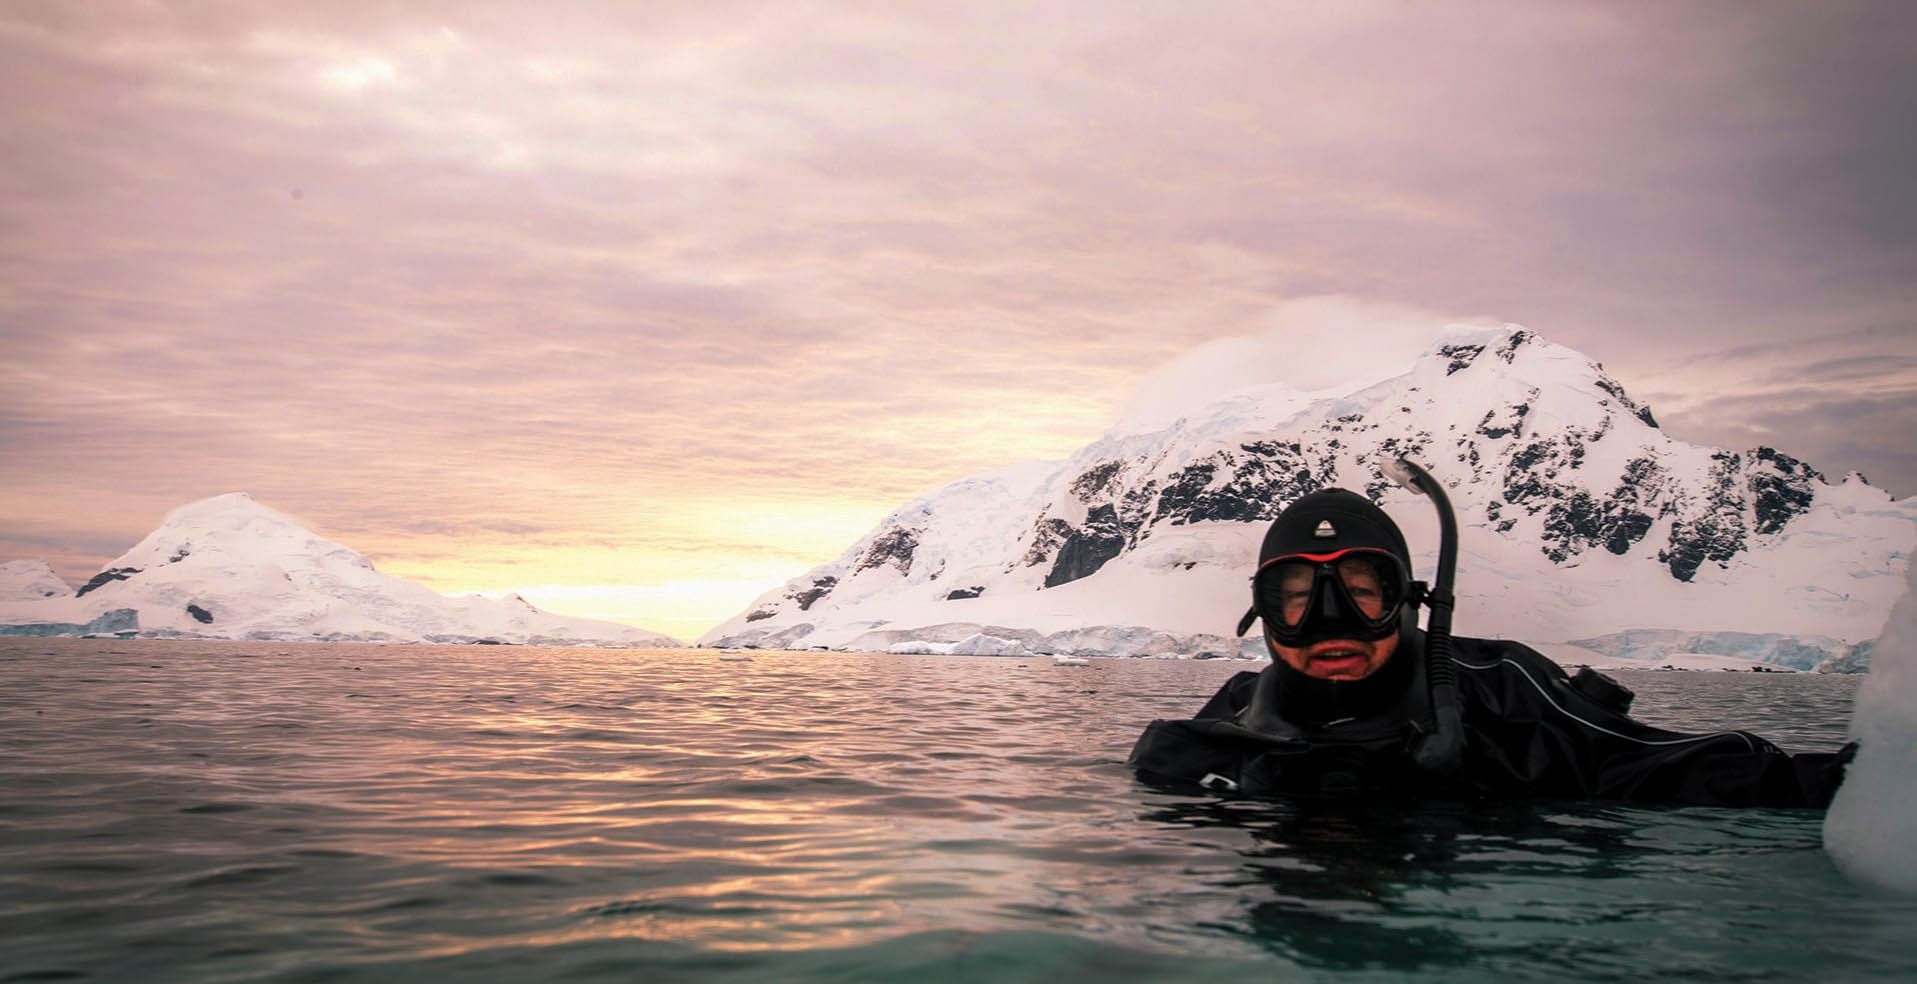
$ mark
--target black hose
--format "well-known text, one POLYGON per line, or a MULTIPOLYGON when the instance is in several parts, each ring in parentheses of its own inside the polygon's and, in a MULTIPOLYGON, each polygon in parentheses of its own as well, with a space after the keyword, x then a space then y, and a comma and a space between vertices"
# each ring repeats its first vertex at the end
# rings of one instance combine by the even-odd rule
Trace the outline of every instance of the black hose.
POLYGON ((1425 634, 1425 653, 1427 685, 1433 716, 1433 729, 1415 749, 1413 758, 1421 768, 1443 777, 1455 776, 1462 767, 1464 739, 1461 711, 1457 691, 1451 627, 1455 598, 1453 591, 1457 554, 1457 531, 1455 514, 1440 483, 1427 470, 1403 457, 1384 466, 1385 474, 1403 486, 1431 498, 1439 514, 1441 536, 1437 574, 1425 599, 1430 608, 1425 634))

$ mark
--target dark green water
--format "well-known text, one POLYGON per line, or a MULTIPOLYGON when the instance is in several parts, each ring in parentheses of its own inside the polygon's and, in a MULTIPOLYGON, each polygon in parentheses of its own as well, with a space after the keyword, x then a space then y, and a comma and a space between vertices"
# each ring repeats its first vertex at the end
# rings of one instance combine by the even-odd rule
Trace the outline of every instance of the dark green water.
MULTIPOLYGON (((1182 798, 1140 787, 1121 762, 1147 719, 1187 714, 1241 663, 1096 660, 1090 668, 994 658, 765 653, 726 663, 716 653, 9 639, 0 650, 0 980, 62 980, 935 981, 1321 980, 1478 979, 1757 981, 1917 979, 1917 902, 1879 898, 1845 881, 1822 853, 1820 813, 1539 803, 1381 810, 1182 798)), ((1742 725, 1800 750, 1835 746, 1845 729, 1856 678, 1636 672, 1640 717, 1698 728, 1742 725)))

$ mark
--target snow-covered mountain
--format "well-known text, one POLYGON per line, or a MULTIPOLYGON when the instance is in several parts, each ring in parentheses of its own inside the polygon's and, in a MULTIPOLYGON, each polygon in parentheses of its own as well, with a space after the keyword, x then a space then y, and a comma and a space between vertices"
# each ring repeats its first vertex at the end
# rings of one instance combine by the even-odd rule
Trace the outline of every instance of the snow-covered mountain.
POLYGON ((596 645, 652 648, 682 645, 666 636, 615 623, 549 614, 520 598, 447 597, 413 582, 380 574, 365 556, 316 534, 244 493, 228 493, 180 507, 168 515, 158 528, 75 591, 37 561, 11 562, 0 576, 0 634, 66 634, 137 629, 139 635, 291 640, 596 645), (58 586, 57 597, 43 593, 58 586))
POLYGON ((62 579, 42 560, 20 560, 0 564, 0 602, 31 601, 71 596, 75 589, 62 579))
POLYGON ((1375 467, 1383 455, 1408 455, 1446 482, 1462 528, 1456 632, 1639 654, 1655 629, 1689 652, 1749 653, 1806 668, 1876 636, 1900 590, 1917 533, 1917 498, 1897 501, 1854 474, 1833 482, 1805 463, 1767 446, 1738 452, 1677 442, 1658 429, 1652 413, 1591 359, 1515 326, 1453 330, 1397 376, 1347 392, 1308 392, 1277 383, 1237 390, 1161 425, 1127 422, 1064 461, 1029 463, 953 483, 903 506, 841 555, 769 592, 702 638, 702 644, 802 648, 1263 655, 1258 641, 1230 636, 1249 601, 1249 575, 1264 528, 1286 503, 1327 485, 1362 491, 1380 501, 1406 531, 1424 578, 1435 565, 1438 526, 1430 503, 1390 484, 1375 467))

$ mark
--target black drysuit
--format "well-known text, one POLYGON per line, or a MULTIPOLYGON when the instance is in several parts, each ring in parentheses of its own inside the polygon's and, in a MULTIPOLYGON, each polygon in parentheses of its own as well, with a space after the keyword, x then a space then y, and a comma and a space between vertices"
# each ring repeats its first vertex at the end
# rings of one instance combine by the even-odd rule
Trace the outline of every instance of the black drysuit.
POLYGON ((1626 717, 1631 692, 1586 669, 1575 680, 1544 656, 1518 643, 1460 638, 1453 639, 1465 740, 1459 775, 1441 779, 1416 767, 1411 751, 1430 727, 1420 632, 1407 630, 1391 660, 1361 687, 1312 680, 1277 662, 1260 673, 1239 672, 1190 720, 1154 720, 1137 742, 1128 762, 1146 781, 1254 796, 1406 795, 1410 796, 1590 798, 1695 805, 1825 807, 1831 800, 1852 750, 1791 755, 1745 731, 1688 736, 1651 727, 1626 717))

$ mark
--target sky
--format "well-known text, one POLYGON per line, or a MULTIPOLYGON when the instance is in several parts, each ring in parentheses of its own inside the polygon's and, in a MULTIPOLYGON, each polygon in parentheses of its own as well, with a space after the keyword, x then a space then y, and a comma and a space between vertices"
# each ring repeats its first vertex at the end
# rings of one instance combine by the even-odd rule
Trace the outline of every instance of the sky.
POLYGON ((1517 322, 1602 361, 1676 438, 1737 449, 1771 444, 1836 477, 1855 469, 1901 498, 1917 484, 1917 5, 1900 2, 1547 3, 791 2, 0 2, 0 559, 43 558, 80 583, 186 502, 241 489, 403 576, 448 593, 517 590, 548 610, 617 619, 691 640, 771 587, 835 556, 905 500, 956 479, 1025 459, 1060 458, 1096 438, 1196 348, 1254 338, 1391 357, 1410 325, 1517 322))

